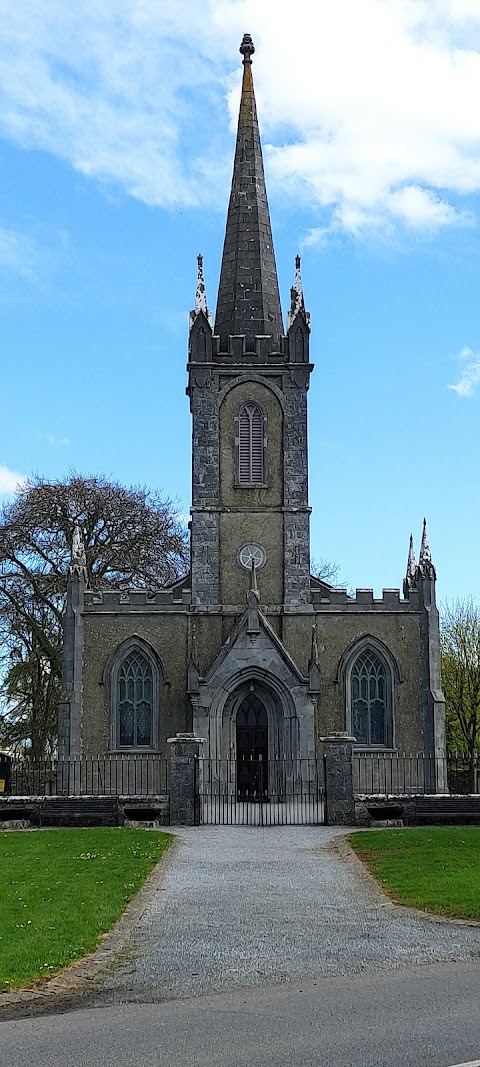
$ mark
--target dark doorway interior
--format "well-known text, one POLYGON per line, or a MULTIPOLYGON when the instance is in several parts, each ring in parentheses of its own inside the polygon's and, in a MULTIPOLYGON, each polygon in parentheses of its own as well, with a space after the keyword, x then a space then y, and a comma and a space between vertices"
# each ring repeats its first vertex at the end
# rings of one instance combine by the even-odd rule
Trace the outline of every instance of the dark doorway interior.
POLYGON ((253 690, 243 699, 237 712, 236 723, 237 769, 237 798, 259 801, 268 799, 268 721, 265 706, 258 695, 253 690))

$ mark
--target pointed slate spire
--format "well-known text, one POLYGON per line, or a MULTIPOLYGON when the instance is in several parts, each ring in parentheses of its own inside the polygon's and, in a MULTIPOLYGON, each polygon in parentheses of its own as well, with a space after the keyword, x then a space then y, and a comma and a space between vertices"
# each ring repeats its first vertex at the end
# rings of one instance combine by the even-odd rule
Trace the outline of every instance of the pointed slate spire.
POLYGON ((255 350, 255 336, 268 335, 273 338, 274 348, 278 347, 283 327, 275 260, 252 75, 252 56, 255 50, 250 34, 245 34, 240 47, 244 68, 232 184, 228 212, 220 278, 214 333, 220 336, 221 350, 228 350, 228 335, 245 335, 247 352, 255 350))
POLYGON ((421 545, 419 557, 418 571, 422 577, 423 577, 435 580, 436 574, 431 557, 431 553, 427 529, 426 519, 424 517, 423 524, 423 528, 421 545))

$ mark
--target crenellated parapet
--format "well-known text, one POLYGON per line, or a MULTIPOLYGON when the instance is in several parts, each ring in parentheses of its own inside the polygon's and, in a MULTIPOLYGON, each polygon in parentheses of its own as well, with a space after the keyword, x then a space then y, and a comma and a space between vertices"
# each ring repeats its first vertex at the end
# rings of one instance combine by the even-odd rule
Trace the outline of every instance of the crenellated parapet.
POLYGON ((386 613, 418 613, 422 607, 420 598, 416 590, 412 590, 409 598, 402 598, 399 589, 383 588, 381 598, 375 598, 373 589, 367 588, 357 588, 355 596, 351 596, 346 589, 332 589, 327 592, 323 589, 312 589, 311 594, 312 604, 316 612, 334 612, 339 611, 343 614, 365 612, 386 613))
POLYGON ((189 340, 189 356, 188 371, 193 365, 208 363, 215 365, 226 365, 241 370, 245 365, 274 366, 292 363, 306 365, 311 371, 313 367, 309 362, 309 328, 304 314, 299 315, 287 334, 276 338, 269 335, 255 335, 252 345, 248 348, 246 335, 229 335, 224 345, 219 335, 213 334, 210 324, 205 314, 201 311, 191 322, 189 340))
POLYGON ((157 612, 188 610, 191 603, 191 592, 190 588, 151 591, 130 589, 126 591, 118 590, 101 590, 97 591, 87 590, 84 595, 84 614, 102 613, 131 614, 137 612, 157 612))

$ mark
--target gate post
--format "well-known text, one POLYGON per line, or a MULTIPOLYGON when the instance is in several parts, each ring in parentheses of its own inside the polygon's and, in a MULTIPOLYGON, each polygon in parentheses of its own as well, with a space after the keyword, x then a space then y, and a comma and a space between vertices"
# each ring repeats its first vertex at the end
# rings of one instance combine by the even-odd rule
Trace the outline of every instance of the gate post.
POLYGON ((356 739, 345 733, 336 733, 320 739, 323 743, 325 771, 326 823, 330 825, 354 825, 353 761, 353 743, 356 739))
POLYGON ((200 746, 205 743, 205 739, 197 737, 192 733, 177 733, 175 737, 169 738, 166 742, 171 746, 169 761, 170 815, 170 825, 195 825, 196 785, 196 761, 200 750, 200 746))

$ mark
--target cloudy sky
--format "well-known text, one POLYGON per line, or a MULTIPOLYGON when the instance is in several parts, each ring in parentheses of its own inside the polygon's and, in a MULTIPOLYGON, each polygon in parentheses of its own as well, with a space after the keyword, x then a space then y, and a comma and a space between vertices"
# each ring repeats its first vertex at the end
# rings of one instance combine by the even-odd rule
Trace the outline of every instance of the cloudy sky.
POLYGON ((197 252, 204 253, 209 304, 214 308, 231 171, 241 69, 238 45, 245 30, 255 38, 254 70, 280 283, 285 309, 297 254, 300 250, 306 299, 312 315, 312 351, 316 367, 310 394, 310 463, 313 555, 337 562, 348 586, 398 587, 403 577, 410 530, 418 543, 423 515, 427 516, 441 599, 480 592, 479 520, 480 368, 480 0, 295 0, 184 0, 177 5, 161 0, 48 0, 0 0, 2 33, 0 43, 0 248, 1 358, 0 493, 9 495, 21 478, 33 472, 56 478, 73 469, 163 489, 185 514, 189 508, 190 418, 184 393, 188 310, 193 304, 197 252))

